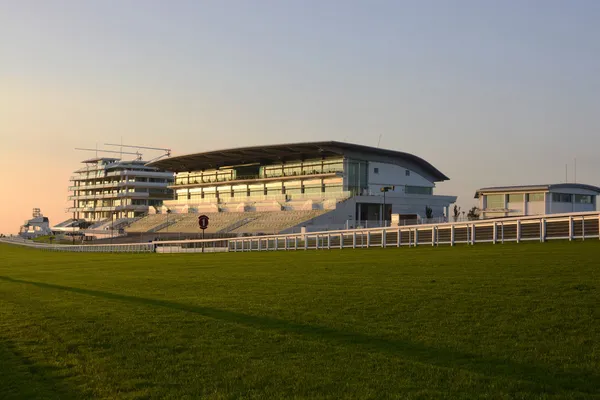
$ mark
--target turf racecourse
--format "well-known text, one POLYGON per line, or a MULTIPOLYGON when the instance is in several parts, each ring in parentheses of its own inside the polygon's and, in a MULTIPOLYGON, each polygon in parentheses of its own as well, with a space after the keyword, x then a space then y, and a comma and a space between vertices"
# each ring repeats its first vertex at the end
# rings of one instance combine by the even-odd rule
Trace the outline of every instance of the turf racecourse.
POLYGON ((586 242, 425 248, 196 255, 49 253, 0 244, 0 399, 179 398, 336 398, 577 399, 600 398, 600 240, 586 242))

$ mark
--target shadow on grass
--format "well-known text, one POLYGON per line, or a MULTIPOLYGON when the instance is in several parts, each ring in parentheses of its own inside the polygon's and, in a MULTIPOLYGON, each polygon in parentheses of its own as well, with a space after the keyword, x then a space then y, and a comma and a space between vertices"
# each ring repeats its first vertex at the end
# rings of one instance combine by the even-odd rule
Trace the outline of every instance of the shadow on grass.
POLYGON ((60 368, 55 366, 37 363, 26 357, 20 352, 16 348, 12 341, 0 338, 0 399, 11 399, 73 399, 82 398, 81 395, 70 388, 63 381, 64 377, 64 371, 60 368))
POLYGON ((597 393, 600 386, 600 376, 594 372, 584 370, 568 372, 557 369, 551 369, 547 366, 524 364, 510 360, 484 357, 478 355, 460 352, 449 349, 429 347, 418 343, 367 335, 361 333, 347 332, 321 326, 308 325, 264 316, 255 316, 232 311, 200 306, 189 305, 162 300, 145 298, 40 282, 29 281, 0 276, 1 281, 33 285, 41 288, 59 290, 85 295, 149 306, 159 307, 188 312, 223 321, 240 324, 262 330, 273 330, 301 335, 312 338, 334 342, 344 345, 358 346, 368 350, 397 355, 419 362, 446 368, 460 368, 491 377, 503 377, 531 383, 539 390, 547 391, 566 390, 587 393, 597 393))

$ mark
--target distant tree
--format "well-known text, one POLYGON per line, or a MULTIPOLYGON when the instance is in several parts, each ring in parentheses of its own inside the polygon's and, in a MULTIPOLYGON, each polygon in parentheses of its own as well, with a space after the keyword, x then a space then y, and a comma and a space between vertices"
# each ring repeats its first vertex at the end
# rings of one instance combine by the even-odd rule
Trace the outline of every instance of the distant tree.
POLYGON ((457 222, 460 216, 460 207, 458 207, 455 203, 453 211, 453 216, 454 222, 457 222))
POLYGON ((480 211, 478 207, 474 206, 468 211, 467 217, 469 221, 478 220, 480 216, 480 211))
POLYGON ((429 219, 433 218, 433 211, 431 207, 427 206, 426 205, 425 214, 427 219, 429 219))

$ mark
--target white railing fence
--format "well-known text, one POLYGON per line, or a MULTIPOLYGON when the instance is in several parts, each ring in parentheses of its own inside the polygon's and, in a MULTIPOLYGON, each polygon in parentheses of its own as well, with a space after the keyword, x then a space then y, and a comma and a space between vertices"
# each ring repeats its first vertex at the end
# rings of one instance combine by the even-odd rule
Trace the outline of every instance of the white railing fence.
POLYGON ((313 232, 211 239, 156 241, 145 243, 131 244, 75 245, 55 245, 36 243, 19 239, 18 241, 2 239, 6 242, 53 251, 96 252, 148 252, 171 253, 206 252, 231 252, 336 249, 382 247, 412 247, 426 245, 430 246, 485 243, 496 243, 534 241, 600 239, 600 212, 586 212, 500 219, 436 224, 313 232))

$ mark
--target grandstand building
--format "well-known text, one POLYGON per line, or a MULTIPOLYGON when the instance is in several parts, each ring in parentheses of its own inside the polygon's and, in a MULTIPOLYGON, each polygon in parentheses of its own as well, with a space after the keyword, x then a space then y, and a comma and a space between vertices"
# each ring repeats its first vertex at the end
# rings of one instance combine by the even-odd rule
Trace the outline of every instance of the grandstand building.
POLYGON ((591 185, 572 183, 493 187, 479 189, 475 194, 475 198, 479 200, 479 207, 482 218, 491 218, 562 213, 595 211, 597 207, 597 197, 600 193, 600 188, 591 185))
POLYGON ((115 228, 115 220, 122 224, 139 217, 146 215, 151 207, 160 207, 164 201, 173 198, 173 193, 169 187, 173 182, 173 173, 162 171, 155 167, 147 166, 145 161, 140 160, 124 161, 117 158, 101 157, 83 161, 85 166, 75 171, 71 177, 72 185, 68 189, 73 193, 69 198, 73 205, 66 210, 72 214, 72 219, 55 226, 55 230, 68 230, 75 226, 81 226, 82 222, 98 226, 110 222, 111 228, 115 228))
POLYGON ((381 225, 391 220, 391 213, 424 217, 430 207, 434 218, 446 216, 449 205, 457 201, 455 196, 434 195, 435 183, 450 179, 426 161, 412 154, 340 142, 312 142, 229 149, 172 157, 147 164, 151 167, 175 172, 175 182, 170 186, 176 197, 172 200, 164 201, 161 212, 170 214, 170 224, 158 216, 150 216, 132 229, 158 231, 198 231, 196 218, 187 214, 203 213, 209 215, 213 233, 267 233, 284 232, 294 227, 311 225, 332 228, 381 225), (158 229, 151 222, 152 218, 162 226, 158 229))

